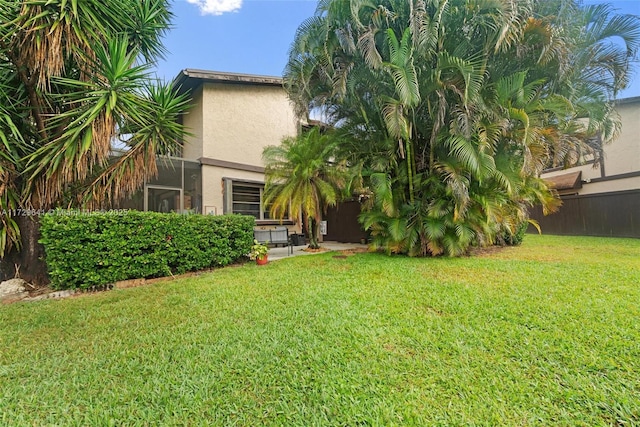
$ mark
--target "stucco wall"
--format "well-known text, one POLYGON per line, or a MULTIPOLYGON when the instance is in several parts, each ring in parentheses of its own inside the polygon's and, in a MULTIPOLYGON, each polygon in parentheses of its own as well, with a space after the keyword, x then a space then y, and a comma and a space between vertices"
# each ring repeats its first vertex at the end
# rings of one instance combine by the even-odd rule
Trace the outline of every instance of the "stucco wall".
POLYGON ((596 194, 630 190, 636 189, 640 189, 640 176, 621 179, 607 181, 586 183, 583 186, 582 191, 579 192, 580 195, 596 194))
POLYGON ((202 165, 203 183, 203 199, 205 202, 205 212, 208 212, 210 207, 214 207, 217 214, 223 214, 223 178, 230 178, 240 180, 245 180, 259 182, 264 182, 264 175, 259 173, 249 172, 202 165))
MULTIPOLYGON (((220 215, 224 213, 224 186, 223 179, 228 178, 241 181, 244 180, 254 182, 264 182, 264 174, 251 172, 204 165, 203 164, 202 169, 203 189, 204 213, 214 213, 220 215)), ((301 227, 299 219, 294 225, 288 225, 290 232, 301 233, 301 227)))
POLYGON ((183 115, 183 123, 191 135, 186 136, 183 147, 183 158, 193 160, 197 160, 203 156, 203 121, 202 98, 202 90, 198 89, 191 94, 192 98, 191 104, 192 106, 187 114, 183 115))
POLYGON ((297 121, 283 87, 254 85, 238 85, 214 83, 204 83, 203 88, 202 106, 203 114, 202 130, 203 136, 203 150, 202 157, 256 166, 262 166, 262 149, 268 145, 278 145, 285 136, 294 136, 297 132, 297 121))
POLYGON ((640 100, 636 102, 617 105, 616 110, 620 115, 622 126, 620 137, 612 143, 605 146, 605 167, 606 175, 609 176, 631 172, 640 171, 640 100))
MULTIPOLYGON (((264 146, 280 144, 283 138, 297 135, 299 124, 283 87, 272 82, 264 82, 262 77, 256 76, 256 81, 238 83, 233 75, 230 81, 225 81, 226 75, 212 76, 224 81, 203 81, 198 82, 197 78, 185 84, 192 86, 192 108, 183 118, 183 122, 191 134, 185 138, 183 157, 187 159, 200 160, 202 164, 202 208, 204 213, 224 214, 224 188, 223 177, 260 183, 264 182, 262 153, 264 146)), ((201 72, 195 71, 194 75, 202 74, 207 78, 205 71, 201 72)))

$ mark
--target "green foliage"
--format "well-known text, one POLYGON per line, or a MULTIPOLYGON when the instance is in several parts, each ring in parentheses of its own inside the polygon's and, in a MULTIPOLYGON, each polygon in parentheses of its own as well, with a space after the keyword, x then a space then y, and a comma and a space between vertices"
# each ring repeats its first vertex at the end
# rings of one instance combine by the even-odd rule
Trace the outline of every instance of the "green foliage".
POLYGON ((509 229, 505 230, 500 240, 506 245, 511 246, 517 246, 521 245, 524 239, 527 230, 529 226, 529 221, 523 221, 513 230, 509 229))
POLYGON ((341 141, 334 133, 324 133, 318 128, 314 128, 300 136, 283 140, 281 145, 265 147, 263 154, 266 179, 264 195, 264 204, 270 206, 272 217, 282 219, 287 213, 297 220, 303 213, 308 219, 308 232, 311 248, 318 248, 319 225, 324 210, 330 206, 334 206, 342 197, 345 191, 351 187, 350 179, 352 175, 349 171, 345 162, 335 162, 336 149, 341 141))
POLYGON ((545 167, 574 164, 588 154, 598 158, 599 149, 592 141, 612 141, 621 127, 612 102, 619 90, 628 84, 630 67, 640 47, 640 17, 632 15, 617 15, 609 5, 583 6, 579 0, 538 1, 534 0, 452 0, 448 1, 406 0, 356 1, 328 0, 320 2, 315 15, 299 27, 285 72, 285 85, 300 114, 319 111, 337 128, 342 140, 335 159, 362 167, 367 203, 361 220, 374 237, 374 243, 387 251, 419 256, 443 254, 464 255, 472 245, 490 245, 500 240, 504 229, 514 230, 526 219, 530 205, 542 204, 544 211, 551 211, 559 204, 555 195, 538 177, 545 167))
POLYGON ((98 213, 82 214, 72 211, 58 211, 41 217, 42 242, 45 247, 47 264, 52 286, 57 289, 78 288, 82 289, 128 279, 158 277, 227 265, 241 259, 249 253, 253 240, 253 228, 256 222, 252 217, 232 215, 218 216, 187 215, 129 211, 121 213, 98 213))
MULTIPOLYGON (((108 207, 139 189, 146 178, 157 173, 156 156, 172 154, 179 150, 185 131, 178 118, 186 110, 188 100, 171 85, 156 81, 151 72, 151 64, 164 54, 161 37, 169 29, 172 16, 168 0, 112 0, 108 2, 92 0, 0 0, 0 257, 20 244, 20 231, 7 212, 17 209, 47 210, 61 206, 88 209, 108 207), (117 142, 124 154, 113 160, 113 141, 117 142)), ((30 246, 36 242, 25 242, 30 246)))
POLYGON ((265 244, 261 244, 258 240, 254 239, 250 251, 250 259, 254 260, 262 258, 267 255, 268 251, 268 246, 265 244))

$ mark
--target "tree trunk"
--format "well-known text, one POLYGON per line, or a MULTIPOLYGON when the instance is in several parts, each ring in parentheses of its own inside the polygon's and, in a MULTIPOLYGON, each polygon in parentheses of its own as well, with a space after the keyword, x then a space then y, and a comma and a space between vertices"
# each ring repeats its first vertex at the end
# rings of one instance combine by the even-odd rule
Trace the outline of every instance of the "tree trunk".
POLYGON ((38 241, 40 238, 40 228, 37 216, 18 216, 16 221, 20 229, 22 247, 19 252, 15 247, 4 257, 0 259, 0 281, 11 279, 15 277, 19 277, 35 286, 40 287, 46 286, 50 282, 47 271, 44 248, 38 241))
POLYGON ((310 241, 309 248, 314 249, 319 249, 318 237, 319 225, 315 218, 309 216, 309 228, 308 232, 310 241))

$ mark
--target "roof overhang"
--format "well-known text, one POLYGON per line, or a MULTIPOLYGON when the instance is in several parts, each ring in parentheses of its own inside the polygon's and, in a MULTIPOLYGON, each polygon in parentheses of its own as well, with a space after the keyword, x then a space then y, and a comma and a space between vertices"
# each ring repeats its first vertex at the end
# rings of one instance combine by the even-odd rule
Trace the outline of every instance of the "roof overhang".
POLYGON ((615 100, 615 105, 622 105, 627 104, 640 103, 640 96, 634 96, 636 97, 623 98, 615 100))
POLYGON ((577 171, 544 178, 550 185, 553 188, 560 192, 562 192, 570 190, 574 190, 582 188, 582 182, 581 177, 582 171, 577 171))
POLYGON ((192 91, 199 86, 205 83, 238 84, 236 85, 251 85, 283 87, 283 79, 279 77, 223 72, 193 69, 184 69, 173 79, 173 85, 178 88, 179 92, 183 93, 192 91))

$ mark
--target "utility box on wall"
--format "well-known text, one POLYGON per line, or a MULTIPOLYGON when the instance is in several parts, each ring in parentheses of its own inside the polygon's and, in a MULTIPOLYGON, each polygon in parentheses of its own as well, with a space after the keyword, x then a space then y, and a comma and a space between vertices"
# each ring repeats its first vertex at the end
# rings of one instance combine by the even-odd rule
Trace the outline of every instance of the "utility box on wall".
POLYGON ((324 220, 320 222, 320 234, 324 235, 323 236, 327 234, 327 224, 328 224, 326 220, 324 220))

